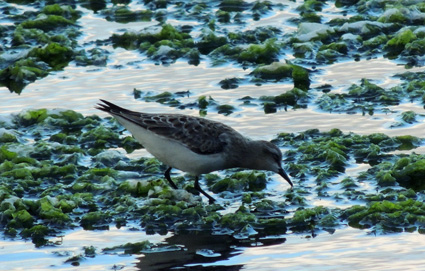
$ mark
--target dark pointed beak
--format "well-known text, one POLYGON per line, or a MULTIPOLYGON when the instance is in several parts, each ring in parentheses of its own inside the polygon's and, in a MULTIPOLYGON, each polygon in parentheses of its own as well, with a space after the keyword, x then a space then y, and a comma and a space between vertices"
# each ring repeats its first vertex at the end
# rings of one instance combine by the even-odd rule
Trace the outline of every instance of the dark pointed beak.
POLYGON ((284 178, 291 186, 292 189, 293 185, 293 184, 286 172, 282 169, 284 168, 280 168, 278 174, 284 178))

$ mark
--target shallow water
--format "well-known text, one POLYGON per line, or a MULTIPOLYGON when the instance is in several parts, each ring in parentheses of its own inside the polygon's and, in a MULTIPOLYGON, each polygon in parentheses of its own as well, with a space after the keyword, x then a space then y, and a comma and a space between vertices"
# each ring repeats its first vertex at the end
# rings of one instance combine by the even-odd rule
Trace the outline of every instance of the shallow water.
POLYGON ((118 229, 112 226, 109 231, 91 231, 77 230, 64 232, 63 237, 57 237, 49 240, 57 243, 56 247, 51 247, 35 248, 31 241, 5 240, 0 240, 0 270, 27 270, 29 266, 33 270, 48 270, 52 269, 61 270, 75 270, 79 268, 74 266, 69 263, 64 263, 69 257, 78 255, 83 253, 82 246, 94 246, 99 254, 94 258, 88 258, 84 263, 84 270, 103 270, 111 268, 114 266, 126 268, 121 270, 131 270, 132 263, 136 262, 134 257, 120 255, 100 254, 101 249, 121 245, 125 239, 125 242, 136 242, 145 240, 149 240, 153 243, 162 242, 167 236, 153 235, 147 236, 143 231, 132 231, 127 228, 118 229))
POLYGON ((0 270, 26 270, 30 265, 32 270, 85 270, 110 270, 115 267, 119 270, 169 270, 168 268, 182 269, 191 267, 197 270, 238 270, 318 270, 322 271, 340 270, 344 268, 359 270, 420 270, 425 264, 423 257, 425 250, 425 236, 415 233, 402 233, 377 236, 347 226, 338 229, 333 233, 321 233, 314 238, 310 236, 289 234, 282 238, 253 239, 243 243, 237 242, 228 236, 218 236, 202 235, 194 237, 194 235, 166 236, 147 236, 143 232, 112 228, 108 231, 83 231, 79 230, 67 232, 63 239, 55 238, 62 243, 54 248, 48 247, 36 249, 31 242, 0 240, 0 270), (161 252, 148 253, 143 256, 127 256, 98 254, 95 258, 87 258, 82 262, 80 268, 64 262, 69 256, 81 254, 82 243, 86 246, 95 246, 98 252, 103 248, 121 244, 124 240, 135 242, 149 239, 152 243, 159 242, 180 245, 180 249, 165 250, 161 252))
MULTIPOLYGON (((51 239, 60 243, 56 246, 38 249, 29 241, 2 239, 0 243, 0 270, 76 270, 80 268, 87 270, 111 270, 114 266, 122 270, 158 270, 158 262, 164 268, 175 267, 179 268, 193 267, 218 270, 233 266, 235 270, 340 270, 344 268, 359 270, 418 270, 418 266, 424 266, 425 236, 417 233, 406 233, 377 236, 347 226, 338 229, 332 234, 322 232, 314 238, 291 234, 267 240, 251 240, 247 243, 237 242, 229 237, 204 236, 192 244, 189 236, 147 236, 144 232, 112 228, 108 231, 86 231, 78 229, 64 233, 64 237, 51 239), (110 255, 99 253, 93 258, 87 258, 79 268, 63 262, 70 256, 80 254, 83 246, 95 246, 98 252, 103 248, 125 243, 148 240, 154 243, 163 242, 182 246, 181 250, 129 256, 110 255), (210 243, 215 239, 225 242, 225 246, 210 243), (72 255, 58 256, 61 251, 72 255)), ((291 82, 258 86, 249 83, 240 85, 237 89, 224 90, 217 84, 224 78, 239 77, 244 78, 250 71, 234 65, 214 67, 205 60, 196 67, 180 61, 169 66, 156 65, 137 52, 106 47, 111 53, 107 67, 82 67, 71 64, 62 71, 50 75, 27 86, 21 94, 10 93, 6 88, 0 86, 0 115, 7 115, 31 108, 59 108, 72 109, 87 115, 92 114, 107 115, 93 108, 99 98, 110 100, 130 109, 152 112, 174 112, 197 115, 199 110, 187 108, 183 110, 133 99, 133 89, 154 93, 190 91, 190 96, 181 100, 185 103, 194 100, 201 95, 209 95, 222 104, 230 104, 237 107, 237 111, 229 116, 224 116, 211 110, 206 117, 231 125, 248 137, 270 139, 280 132, 297 132, 315 128, 325 131, 336 128, 361 134, 381 132, 392 136, 408 134, 423 137, 425 126, 423 119, 413 125, 391 128, 391 124, 396 121, 400 112, 411 110, 423 114, 423 107, 417 104, 407 103, 391 108, 395 112, 386 114, 364 115, 358 114, 352 115, 322 112, 312 105, 307 109, 287 110, 281 109, 277 113, 265 115, 260 107, 242 107, 239 98, 246 96, 277 95, 292 88, 291 82)), ((357 61, 348 61, 317 68, 312 78, 313 87, 329 83, 335 88, 334 92, 342 91, 354 82, 358 84, 361 78, 371 79, 384 88, 399 83, 392 75, 406 71, 403 66, 383 58, 357 61)), ((105 39, 121 28, 137 30, 157 23, 151 22, 120 24, 106 21, 89 11, 82 9, 86 13, 80 21, 85 33, 80 42, 89 43, 98 39, 105 39)), ((257 25, 282 24, 297 14, 290 8, 276 12, 258 22, 248 22, 257 25)), ((311 197, 309 204, 342 207, 353 203, 335 202, 311 197)), ((269 190, 287 189, 279 179, 273 177, 273 182, 268 185, 269 190)), ((336 8, 330 5, 321 13, 328 16, 340 16, 336 8)), ((366 168, 347 169, 347 174, 353 176, 366 168)), ((296 31, 295 26, 285 25, 286 31, 296 31)), ((290 1, 283 1, 291 7, 296 5, 290 1)), ((409 71, 421 71, 425 68, 416 68, 409 71)), ((175 25, 182 22, 170 21, 175 25)), ((136 154, 146 154, 142 150, 136 154)))
MULTIPOLYGON (((94 107, 100 98, 113 101, 120 105, 137 111, 158 112, 176 112, 185 114, 198 115, 198 110, 188 108, 180 110, 155 103, 135 100, 133 96, 133 89, 158 94, 167 91, 171 92, 190 91, 190 97, 181 99, 183 103, 196 100, 201 95, 211 96, 222 104, 230 104, 239 108, 236 112, 227 117, 213 111, 208 113, 208 118, 226 123, 248 136, 271 139, 278 132, 297 132, 315 128, 325 131, 334 128, 338 128, 345 132, 365 134, 376 132, 383 132, 391 136, 407 134, 421 136, 425 125, 422 121, 412 126, 407 125, 396 129, 390 128, 392 122, 396 121, 398 113, 368 115, 362 116, 361 114, 349 115, 336 113, 332 114, 311 108, 285 111, 282 109, 274 114, 264 114, 260 107, 239 107, 242 103, 239 99, 244 96, 258 97, 264 95, 275 95, 291 89, 293 83, 281 84, 267 84, 260 87, 251 84, 241 85, 237 89, 223 90, 218 84, 223 78, 242 77, 248 72, 234 66, 212 67, 203 62, 196 67, 183 62, 178 62, 169 66, 156 65, 143 59, 133 66, 127 63, 142 57, 139 53, 117 49, 113 57, 114 61, 105 68, 69 66, 62 71, 30 84, 21 94, 9 93, 5 87, 0 87, 0 102, 1 114, 16 113, 29 108, 71 108, 84 114, 97 114, 105 117, 107 113, 99 112, 94 107), (113 65, 124 65, 126 68, 116 69, 113 65), (178 79, 170 79, 170 73, 178 79)), ((322 75, 315 75, 314 82, 317 86, 328 82, 342 88, 357 82, 366 75, 371 79, 383 80, 383 86, 393 85, 398 81, 390 76, 406 71, 403 67, 384 59, 340 63, 330 65, 322 75), (357 76, 363 65, 365 72, 357 76), (355 73, 350 69, 354 65, 355 73)), ((413 104, 403 104, 391 109, 399 113, 409 109, 419 113, 423 112, 423 107, 413 104)), ((423 67, 414 70, 425 70, 423 67)))
POLYGON ((425 263, 423 256, 425 249, 425 237, 420 235, 407 233, 382 236, 367 235, 362 231, 348 228, 338 230, 333 234, 323 234, 319 235, 315 238, 305 238, 301 236, 288 237, 285 243, 263 247, 251 247, 243 249, 242 253, 228 260, 217 262, 223 265, 244 265, 243 270, 318 270, 325 271, 346 269, 353 270, 419 270, 425 263))

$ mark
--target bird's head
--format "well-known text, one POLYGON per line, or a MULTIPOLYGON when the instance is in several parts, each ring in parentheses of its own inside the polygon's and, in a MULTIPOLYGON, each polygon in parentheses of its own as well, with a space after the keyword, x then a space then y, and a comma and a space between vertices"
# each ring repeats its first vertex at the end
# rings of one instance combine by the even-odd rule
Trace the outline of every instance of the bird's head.
POLYGON ((293 184, 289 177, 282 167, 282 154, 280 150, 277 146, 270 142, 266 141, 257 141, 257 146, 259 146, 257 151, 258 155, 255 160, 256 165, 253 169, 265 170, 272 171, 279 174, 281 176, 293 187, 293 184))

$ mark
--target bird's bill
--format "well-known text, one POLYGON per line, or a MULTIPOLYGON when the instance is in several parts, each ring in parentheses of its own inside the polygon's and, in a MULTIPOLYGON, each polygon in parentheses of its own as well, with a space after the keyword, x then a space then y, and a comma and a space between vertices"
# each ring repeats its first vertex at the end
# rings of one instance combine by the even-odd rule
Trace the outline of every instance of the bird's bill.
POLYGON ((284 168, 280 168, 278 174, 284 178, 291 186, 292 188, 293 186, 293 184, 286 172, 282 169, 284 168))

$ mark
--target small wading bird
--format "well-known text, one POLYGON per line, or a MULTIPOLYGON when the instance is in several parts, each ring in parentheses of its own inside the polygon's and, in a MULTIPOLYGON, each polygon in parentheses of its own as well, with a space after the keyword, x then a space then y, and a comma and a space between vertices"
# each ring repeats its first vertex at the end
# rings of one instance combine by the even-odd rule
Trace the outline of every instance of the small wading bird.
POLYGON ((271 142, 259 140, 251 140, 243 136, 232 128, 222 123, 202 118, 178 114, 154 114, 131 111, 101 99, 103 104, 99 103, 96 108, 110 114, 134 136, 145 148, 149 152, 168 167, 164 175, 172 187, 178 189, 170 176, 170 170, 174 168, 187 172, 195 176, 195 188, 209 199, 209 204, 213 203, 215 199, 205 192, 198 183, 199 175, 218 170, 233 168, 242 168, 271 171, 279 174, 293 187, 292 182, 281 166, 282 154, 278 147, 271 142))

